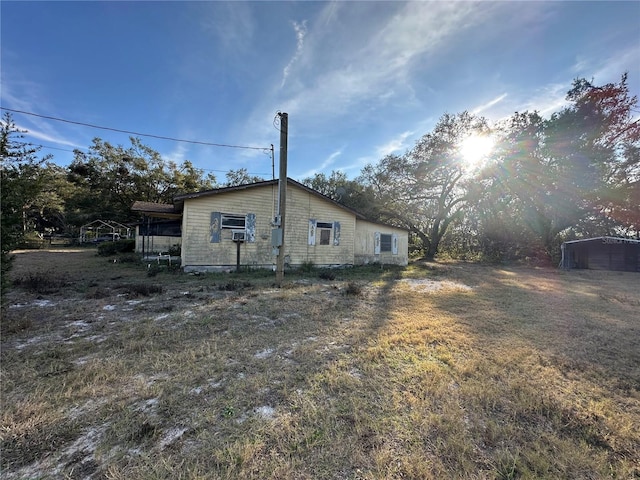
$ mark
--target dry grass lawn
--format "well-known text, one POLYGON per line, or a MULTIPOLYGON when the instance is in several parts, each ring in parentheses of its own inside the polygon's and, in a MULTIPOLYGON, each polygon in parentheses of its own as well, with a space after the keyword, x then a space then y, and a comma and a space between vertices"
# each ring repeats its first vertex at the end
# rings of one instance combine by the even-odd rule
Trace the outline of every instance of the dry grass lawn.
POLYGON ((335 272, 335 279, 323 272, 288 274, 285 288, 275 289, 271 273, 187 275, 164 270, 150 277, 146 266, 97 257, 94 249, 18 252, 12 276, 17 283, 2 311, 1 379, 2 417, 0 434, 2 479, 34 479, 569 479, 640 478, 640 274, 490 266, 454 263, 415 264, 405 269, 370 267, 335 272))

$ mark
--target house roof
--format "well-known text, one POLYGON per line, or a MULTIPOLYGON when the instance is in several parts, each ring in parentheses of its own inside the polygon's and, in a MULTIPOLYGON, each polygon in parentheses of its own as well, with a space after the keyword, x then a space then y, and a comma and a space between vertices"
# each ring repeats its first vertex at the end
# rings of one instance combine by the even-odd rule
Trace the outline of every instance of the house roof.
POLYGON ((563 242, 563 244, 574 244, 578 243, 587 242, 600 241, 604 243, 609 243, 613 244, 617 243, 624 244, 640 244, 640 239, 634 239, 619 237, 604 236, 600 237, 596 237, 576 240, 563 242))
MULTIPOLYGON (((276 179, 235 186, 226 187, 198 192, 179 195, 174 197, 174 203, 180 211, 185 200, 221 194, 236 191, 246 190, 260 187, 278 185, 279 180, 276 179)), ((295 186, 342 209, 351 213, 361 220, 368 220, 365 216, 355 210, 345 206, 313 189, 288 177, 287 184, 295 186)))

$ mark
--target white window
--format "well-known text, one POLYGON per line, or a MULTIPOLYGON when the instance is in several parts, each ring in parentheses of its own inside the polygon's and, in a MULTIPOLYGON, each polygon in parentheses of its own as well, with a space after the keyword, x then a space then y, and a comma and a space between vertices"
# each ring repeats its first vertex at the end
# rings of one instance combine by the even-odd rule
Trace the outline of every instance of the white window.
POLYGON ((323 222, 317 222, 316 227, 319 234, 320 239, 319 244, 322 245, 330 245, 331 234, 333 227, 333 223, 323 222))
POLYGON ((231 230, 231 235, 225 234, 224 237, 238 241, 241 233, 245 236, 243 240, 249 243, 255 243, 256 221, 256 216, 254 213, 240 214, 230 214, 218 212, 211 212, 210 235, 210 243, 220 243, 223 238, 222 233, 223 229, 227 231, 231 230))
POLYGON ((381 234, 380 237, 380 251, 383 252, 391 252, 392 250, 392 235, 390 234, 381 234))
POLYGON ((333 222, 322 222, 314 219, 309 219, 308 241, 308 245, 315 246, 316 244, 321 245, 329 245, 340 246, 340 222, 337 221, 333 222), (333 235, 333 243, 330 241, 333 235))
POLYGON ((237 230, 244 229, 246 224, 246 215, 229 214, 221 213, 221 229, 232 229, 237 230))
POLYGON ((375 232, 374 239, 374 254, 378 255, 382 253, 392 253, 393 256, 398 254, 398 234, 384 234, 380 232, 375 232))

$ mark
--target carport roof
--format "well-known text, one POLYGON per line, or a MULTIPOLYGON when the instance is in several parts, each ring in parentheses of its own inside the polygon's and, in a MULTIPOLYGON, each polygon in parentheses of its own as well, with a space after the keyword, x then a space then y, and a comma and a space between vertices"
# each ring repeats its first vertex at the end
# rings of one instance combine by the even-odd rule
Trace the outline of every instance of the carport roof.
POLYGON ((613 243, 640 244, 640 239, 635 239, 620 237, 603 236, 601 237, 596 237, 563 242, 563 244, 573 244, 577 243, 597 241, 598 240, 613 243))
POLYGON ((148 214, 158 217, 164 216, 168 218, 176 218, 181 215, 181 211, 171 204, 158 203, 142 201, 136 201, 131 208, 132 211, 148 214))

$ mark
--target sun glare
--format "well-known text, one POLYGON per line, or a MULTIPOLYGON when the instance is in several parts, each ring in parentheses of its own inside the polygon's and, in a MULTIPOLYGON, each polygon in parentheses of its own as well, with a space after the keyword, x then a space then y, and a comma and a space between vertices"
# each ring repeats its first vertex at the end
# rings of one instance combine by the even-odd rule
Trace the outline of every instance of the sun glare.
POLYGON ((472 170, 481 167, 493 149, 495 141, 491 136, 474 134, 466 138, 461 142, 459 151, 466 169, 472 170))

